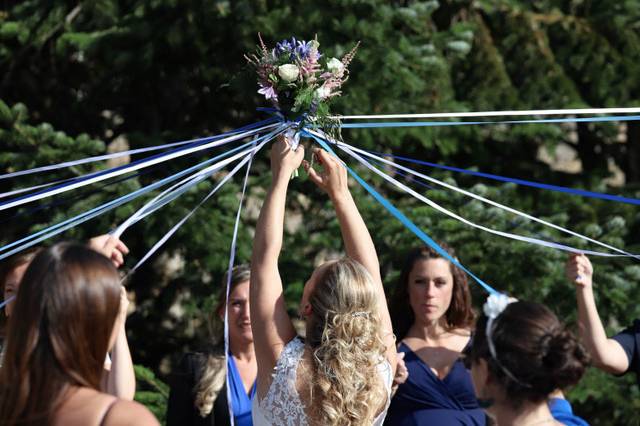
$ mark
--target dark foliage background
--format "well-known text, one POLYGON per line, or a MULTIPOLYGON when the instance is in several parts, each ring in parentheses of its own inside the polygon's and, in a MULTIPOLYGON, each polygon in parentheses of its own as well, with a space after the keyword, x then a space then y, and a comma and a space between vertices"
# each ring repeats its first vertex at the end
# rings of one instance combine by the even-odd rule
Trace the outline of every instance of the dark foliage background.
MULTIPOLYGON (((5 173, 121 149, 143 147, 217 133, 265 118, 255 108, 265 104, 256 92, 255 78, 246 69, 243 54, 254 49, 259 31, 270 44, 287 37, 311 38, 316 33, 326 54, 339 57, 359 39, 362 43, 343 96, 333 108, 340 114, 410 113, 479 110, 638 106, 640 98, 640 3, 634 0, 440 1, 322 0, 281 1, 265 0, 179 0, 0 1, 0 173, 5 173)), ((636 122, 568 125, 496 125, 412 129, 344 130, 344 139, 360 147, 503 175, 636 197, 640 194, 640 126, 636 122), (557 161, 542 161, 564 151, 575 154, 574 168, 560 167, 557 161)), ((136 309, 128 319, 129 337, 141 384, 139 398, 161 415, 167 391, 161 381, 170 372, 172 356, 194 348, 206 339, 205 317, 215 302, 226 265, 240 182, 236 179, 194 215, 152 260, 131 277, 128 287, 136 309)), ((576 320, 573 287, 563 279, 564 254, 484 234, 452 221, 363 172, 368 179, 429 234, 456 247, 464 264, 498 289, 547 304, 568 321, 576 320)), ((426 173, 630 251, 640 252, 640 214, 634 206, 579 198, 423 168, 426 173)), ((293 183, 282 268, 289 304, 294 310, 304 282, 318 260, 341 250, 337 225, 328 202, 304 177, 293 183)), ((145 185, 203 159, 208 153, 165 164, 126 181, 91 187, 1 214, 4 244, 145 185)), ((576 412, 594 424, 634 424, 640 404, 640 392, 631 377, 613 378, 592 370, 569 395, 576 412)), ((612 333, 640 316, 637 293, 640 265, 629 260, 595 260, 597 297, 601 313, 612 333)), ((353 189, 378 247, 388 288, 392 289, 404 251, 419 243, 357 186, 353 189)), ((580 242, 453 193, 414 186, 434 200, 472 220, 501 229, 582 246, 580 242)), ((131 266, 216 183, 208 180, 126 232, 123 238, 132 250, 126 264, 131 266)), ((239 239, 238 258, 246 261, 250 255, 252 230, 268 178, 267 156, 264 152, 256 159, 239 239)), ((107 231, 124 220, 145 200, 137 200, 65 233, 64 238, 84 238, 107 231)), ((0 181, 0 192, 109 167, 100 163, 53 173, 0 181)), ((474 287, 476 307, 485 295, 474 287)))

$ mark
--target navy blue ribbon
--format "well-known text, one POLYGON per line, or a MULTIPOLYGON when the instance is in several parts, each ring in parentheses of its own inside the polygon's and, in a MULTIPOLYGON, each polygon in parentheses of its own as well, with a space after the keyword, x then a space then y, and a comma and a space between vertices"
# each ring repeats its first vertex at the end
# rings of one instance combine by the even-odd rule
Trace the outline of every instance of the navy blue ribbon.
POLYGON ((448 166, 391 154, 368 151, 370 153, 412 163, 431 167, 444 170, 457 172, 504 182, 513 183, 520 185, 560 192, 586 197, 636 205, 640 205, 640 200, 621 196, 566 187, 535 182, 522 179, 506 177, 497 175, 448 166))
MULTIPOLYGON (((467 273, 487 291, 491 294, 499 293, 485 282, 466 268, 456 259, 447 252, 435 241, 424 232, 390 202, 366 182, 353 170, 349 167, 345 165, 348 172, 384 207, 406 227, 425 243, 431 247, 441 256, 467 273)), ((326 141, 308 132, 303 129, 303 135, 312 138, 331 154, 337 157, 335 153, 329 146, 326 141)))

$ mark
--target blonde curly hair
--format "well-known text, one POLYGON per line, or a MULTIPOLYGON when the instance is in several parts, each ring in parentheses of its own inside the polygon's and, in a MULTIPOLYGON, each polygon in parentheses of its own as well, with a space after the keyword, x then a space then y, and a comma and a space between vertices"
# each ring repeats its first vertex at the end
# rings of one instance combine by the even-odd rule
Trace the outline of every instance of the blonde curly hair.
POLYGON ((377 291, 369 272, 357 261, 348 258, 344 258, 324 266, 309 299, 312 312, 308 319, 306 342, 312 349, 312 362, 313 380, 310 393, 312 411, 311 418, 316 424, 341 426, 370 425, 387 402, 387 393, 378 370, 384 359, 386 348, 380 336, 381 325, 377 291))

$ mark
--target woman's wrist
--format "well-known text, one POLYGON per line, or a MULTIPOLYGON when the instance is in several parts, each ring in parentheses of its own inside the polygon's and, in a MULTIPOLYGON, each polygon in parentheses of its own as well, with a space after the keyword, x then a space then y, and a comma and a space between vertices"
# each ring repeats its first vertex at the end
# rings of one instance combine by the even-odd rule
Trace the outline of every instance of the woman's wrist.
POLYGON ((576 297, 579 305, 583 304, 583 305, 587 306, 591 305, 595 305, 595 299, 592 286, 576 285, 576 297))
POLYGON ((577 292, 584 294, 592 294, 593 290, 593 288, 592 283, 588 282, 590 283, 574 283, 577 292))
POLYGON ((345 191, 339 191, 328 194, 333 204, 337 207, 345 204, 349 204, 353 203, 353 199, 351 193, 347 190, 345 191))
POLYGON ((272 193, 282 191, 286 192, 288 188, 288 185, 290 180, 290 176, 286 178, 283 176, 278 176, 274 175, 271 182, 270 190, 272 193))

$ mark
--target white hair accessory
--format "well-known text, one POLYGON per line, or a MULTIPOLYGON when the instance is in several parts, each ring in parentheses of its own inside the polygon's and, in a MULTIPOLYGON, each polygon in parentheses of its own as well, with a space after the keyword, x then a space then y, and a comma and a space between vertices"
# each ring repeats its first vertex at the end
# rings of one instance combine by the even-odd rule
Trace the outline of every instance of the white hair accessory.
POLYGON ((508 297, 507 295, 500 293, 495 294, 491 294, 483 306, 483 311, 486 316, 490 319, 494 319, 498 317, 510 303, 517 301, 517 299, 508 297))
POLYGON ((486 337, 489 350, 492 357, 501 370, 510 378, 519 384, 524 387, 530 387, 532 386, 520 380, 499 361, 497 355, 492 335, 494 330, 494 326, 501 313, 506 309, 508 305, 517 301, 517 299, 501 293, 494 293, 489 296, 483 307, 483 311, 488 319, 486 326, 486 337))

